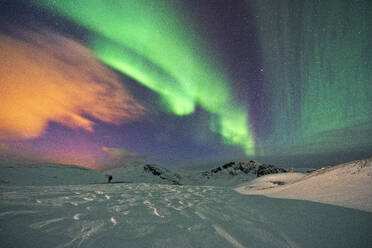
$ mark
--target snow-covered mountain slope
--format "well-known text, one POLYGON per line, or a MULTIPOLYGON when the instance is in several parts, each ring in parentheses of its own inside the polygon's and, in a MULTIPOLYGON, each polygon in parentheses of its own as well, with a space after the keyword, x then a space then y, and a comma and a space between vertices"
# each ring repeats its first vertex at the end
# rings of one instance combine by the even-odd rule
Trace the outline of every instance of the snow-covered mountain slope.
POLYGON ((372 213, 307 201, 269 198, 262 196, 254 196, 242 195, 226 187, 165 185, 155 184, 123 184, 70 185, 62 186, 0 186, 0 233, 1 247, 36 247, 41 248, 48 247, 87 247, 91 248, 100 247, 177 247, 181 248, 186 247, 232 247, 236 248, 247 247, 300 247, 304 248, 323 247, 354 247, 363 248, 372 247, 372 213))
POLYGON ((167 184, 182 185, 199 185, 222 186, 235 186, 263 175, 275 173, 287 172, 289 170, 269 165, 261 164, 255 161, 250 161, 248 162, 231 162, 215 168, 211 170, 199 172, 182 169, 170 168, 165 168, 161 166, 137 163, 128 164, 121 167, 105 171, 105 174, 113 175, 113 182, 141 182, 167 184))
POLYGON ((266 175, 252 180, 247 183, 242 184, 237 187, 238 192, 239 190, 243 190, 243 194, 245 190, 249 190, 249 192, 257 191, 261 191, 265 189, 277 188, 279 186, 291 183, 299 180, 305 176, 307 175, 303 173, 293 173, 287 172, 289 173, 282 173, 266 175))
POLYGON ((372 158, 360 160, 320 169, 316 170, 305 176, 297 173, 270 175, 256 179, 235 189, 242 194, 261 194, 271 197, 295 199, 299 199, 327 203, 372 212, 372 158))
POLYGON ((117 182, 140 183, 145 183, 166 184, 170 184, 179 185, 181 176, 173 170, 162 167, 159 166, 135 162, 130 164, 124 165, 122 167, 110 169, 103 172, 107 175, 112 175, 113 179, 112 182, 117 182))
POLYGON ((39 164, 33 163, 29 164, 25 163, 7 163, 6 164, 2 163, 0 166, 0 184, 11 185, 58 185, 81 184, 102 183, 107 181, 107 179, 102 173, 82 167, 70 165, 54 164, 39 164))
POLYGON ((227 186, 235 186, 248 181, 265 174, 283 172, 286 170, 270 165, 264 165, 254 161, 244 162, 233 162, 223 165, 211 170, 201 172, 175 168, 165 168, 160 166, 140 163, 136 162, 117 168, 107 170, 102 173, 82 167, 70 165, 52 164, 29 162, 20 162, 4 161, 0 163, 0 184, 25 185, 55 185, 78 184, 103 183, 107 182, 107 175, 112 175, 113 179, 112 182, 133 183, 147 183, 162 184, 185 185, 204 185, 227 186))

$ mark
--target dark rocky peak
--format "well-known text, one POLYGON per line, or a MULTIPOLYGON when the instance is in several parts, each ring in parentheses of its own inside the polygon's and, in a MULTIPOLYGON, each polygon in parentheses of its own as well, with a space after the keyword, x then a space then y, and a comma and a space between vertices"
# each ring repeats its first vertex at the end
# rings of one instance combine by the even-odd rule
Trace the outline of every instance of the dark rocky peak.
POLYGON ((153 174, 155 176, 157 176, 162 179, 169 182, 170 183, 176 185, 181 185, 179 181, 180 181, 181 177, 180 175, 173 173, 168 170, 164 168, 160 168, 152 165, 146 164, 143 168, 145 172, 153 174))
POLYGON ((249 160, 251 161, 234 162, 230 162, 218 167, 213 169, 209 171, 203 172, 202 175, 207 177, 211 176, 225 172, 231 175, 246 174, 252 174, 257 176, 258 177, 269 174, 278 173, 288 172, 290 170, 286 169, 277 167, 273 165, 264 164, 260 164, 260 163, 254 160, 249 160))
POLYGON ((258 165, 260 165, 259 163, 253 160, 252 160, 248 162, 230 162, 221 166, 211 170, 210 172, 211 174, 216 173, 217 173, 224 170, 233 171, 241 171, 246 174, 251 172, 252 170, 256 169, 258 165))
POLYGON ((154 175, 159 176, 164 173, 162 171, 161 169, 151 165, 147 164, 144 167, 144 171, 147 172, 149 172, 153 174, 154 175))
POLYGON ((257 170, 257 177, 259 177, 265 175, 271 174, 282 173, 289 172, 289 170, 287 169, 277 167, 273 165, 269 165, 263 164, 264 165, 260 165, 257 170))

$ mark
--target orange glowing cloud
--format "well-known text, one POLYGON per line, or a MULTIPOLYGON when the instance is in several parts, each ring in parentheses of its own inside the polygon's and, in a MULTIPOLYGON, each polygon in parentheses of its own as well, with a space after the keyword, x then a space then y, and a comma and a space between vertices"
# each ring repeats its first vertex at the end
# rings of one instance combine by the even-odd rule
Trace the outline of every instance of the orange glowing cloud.
POLYGON ((118 124, 135 119, 143 113, 143 107, 134 100, 126 91, 120 83, 115 73, 107 68, 94 56, 90 50, 79 43, 62 35, 49 31, 45 31, 33 33, 22 31, 13 36, 6 35, 0 33, 0 140, 9 139, 28 139, 40 136, 47 126, 50 120, 72 128, 81 128, 88 131, 93 131, 94 122, 86 116, 105 122, 118 124))

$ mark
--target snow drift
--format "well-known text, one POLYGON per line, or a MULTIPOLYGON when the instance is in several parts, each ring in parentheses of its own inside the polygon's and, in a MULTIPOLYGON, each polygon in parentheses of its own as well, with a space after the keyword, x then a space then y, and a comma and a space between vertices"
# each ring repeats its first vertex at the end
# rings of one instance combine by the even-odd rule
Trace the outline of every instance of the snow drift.
POLYGON ((307 175, 298 173, 294 173, 271 175, 256 179, 246 184, 240 186, 235 190, 243 194, 256 194, 279 198, 297 199, 313 201, 342 206, 372 212, 372 158, 359 160, 342 164, 335 166, 321 168, 312 172, 307 175))

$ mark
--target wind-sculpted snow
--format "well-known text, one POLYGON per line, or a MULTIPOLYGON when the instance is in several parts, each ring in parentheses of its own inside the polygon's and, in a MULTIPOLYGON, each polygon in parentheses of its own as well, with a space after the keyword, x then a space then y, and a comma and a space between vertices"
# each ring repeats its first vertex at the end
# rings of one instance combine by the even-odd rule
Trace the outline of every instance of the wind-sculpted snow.
POLYGON ((108 184, 57 186, 0 186, 0 233, 1 247, 164 247, 333 247, 372 247, 372 213, 305 201, 267 198, 263 196, 245 196, 227 188, 206 186, 188 186, 149 184, 108 184))
POLYGON ((243 194, 265 195, 269 197, 273 197, 314 201, 367 211, 372 213, 372 158, 367 159, 358 160, 334 166, 323 167, 306 175, 297 173, 277 174, 270 175, 259 178, 239 186, 236 190, 243 194))

